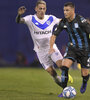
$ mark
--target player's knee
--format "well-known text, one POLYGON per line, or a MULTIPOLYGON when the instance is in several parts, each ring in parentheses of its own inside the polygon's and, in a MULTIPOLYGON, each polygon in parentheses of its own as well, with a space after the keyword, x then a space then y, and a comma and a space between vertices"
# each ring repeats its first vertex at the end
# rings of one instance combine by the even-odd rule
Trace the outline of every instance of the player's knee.
POLYGON ((87 76, 89 74, 89 70, 87 69, 82 69, 82 76, 87 76))
POLYGON ((62 60, 58 60, 56 63, 56 64, 60 69, 62 65, 62 60))

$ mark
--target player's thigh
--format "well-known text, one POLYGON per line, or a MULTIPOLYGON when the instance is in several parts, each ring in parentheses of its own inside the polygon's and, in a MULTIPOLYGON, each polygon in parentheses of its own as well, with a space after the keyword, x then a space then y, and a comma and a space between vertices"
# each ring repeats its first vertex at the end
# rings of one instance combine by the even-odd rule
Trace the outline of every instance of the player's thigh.
POLYGON ((58 49, 57 47, 55 50, 56 51, 51 54, 51 58, 55 64, 56 63, 58 66, 61 65, 61 62, 63 58, 63 57, 61 53, 58 49))
POLYGON ((76 58, 76 54, 74 53, 76 53, 75 49, 71 46, 69 46, 66 50, 65 55, 64 53, 64 58, 62 62, 62 66, 67 66, 69 69, 73 63, 74 61, 75 63, 76 58))
POLYGON ((52 59, 51 59, 49 54, 47 53, 37 53, 38 58, 42 66, 45 70, 52 66, 53 66, 53 62, 52 59))

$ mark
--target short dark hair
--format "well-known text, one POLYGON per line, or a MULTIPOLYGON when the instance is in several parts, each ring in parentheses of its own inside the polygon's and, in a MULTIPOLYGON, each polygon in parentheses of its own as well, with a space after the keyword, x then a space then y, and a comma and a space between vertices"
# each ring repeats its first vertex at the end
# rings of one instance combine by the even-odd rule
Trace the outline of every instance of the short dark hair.
POLYGON ((64 7, 71 6, 69 7, 75 8, 75 6, 72 2, 68 2, 64 4, 64 7))
POLYGON ((38 0, 36 4, 37 7, 39 4, 43 4, 46 5, 46 2, 43 0, 38 0))

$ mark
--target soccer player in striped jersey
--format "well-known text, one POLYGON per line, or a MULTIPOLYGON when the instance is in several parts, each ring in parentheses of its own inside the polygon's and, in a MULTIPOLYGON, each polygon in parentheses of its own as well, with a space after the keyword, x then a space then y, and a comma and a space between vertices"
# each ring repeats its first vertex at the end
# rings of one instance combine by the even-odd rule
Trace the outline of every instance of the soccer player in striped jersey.
MULTIPOLYGON (((64 14, 65 18, 62 19, 57 27, 53 33, 53 34, 50 40, 50 53, 54 52, 53 44, 55 43, 56 37, 57 36, 58 36, 60 32, 64 29, 68 32, 69 36, 69 41, 64 58, 62 62, 62 73, 61 78, 62 84, 63 86, 61 87, 65 88, 67 86, 68 78, 68 71, 74 61, 77 60, 77 62, 81 64, 81 74, 83 79, 82 81, 82 85, 80 89, 80 92, 83 93, 86 91, 87 83, 89 79, 89 75, 90 61, 90 37, 89 39, 90 31, 90 25, 85 18, 77 14, 75 14, 75 5, 71 2, 67 2, 69 3, 65 3, 64 8, 64 14)), ((62 97, 62 93, 61 92, 60 97, 62 97)))
MULTIPOLYGON (((53 78, 58 85, 61 86, 60 82, 61 80, 60 76, 58 76, 54 68, 54 64, 55 62, 57 66, 60 67, 62 62, 63 57, 62 56, 55 43, 53 46, 53 47, 55 50, 55 52, 51 54, 49 54, 50 45, 49 41, 50 43, 50 37, 51 37, 54 25, 59 23, 60 19, 59 19, 52 15, 45 15, 46 9, 46 2, 42 0, 38 0, 40 1, 37 1, 35 9, 36 13, 37 14, 32 15, 28 15, 24 17, 21 17, 21 15, 25 13, 26 9, 25 7, 20 7, 18 10, 18 14, 16 18, 16 22, 19 23, 25 23, 28 27, 30 31, 31 35, 34 45, 34 49, 37 55, 39 60, 43 67, 53 78)), ((71 84, 73 81, 73 80, 71 76, 70 77, 71 84)))

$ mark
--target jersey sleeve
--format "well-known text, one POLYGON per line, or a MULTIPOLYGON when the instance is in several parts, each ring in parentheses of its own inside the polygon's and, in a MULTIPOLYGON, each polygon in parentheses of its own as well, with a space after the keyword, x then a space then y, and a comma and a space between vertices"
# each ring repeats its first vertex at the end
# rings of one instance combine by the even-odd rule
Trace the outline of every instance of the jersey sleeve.
POLYGON ((53 33, 56 37, 57 36, 59 35, 59 34, 63 29, 63 21, 62 19, 59 23, 59 26, 58 24, 53 33))
POLYGON ((60 21, 60 18, 58 18, 52 15, 54 20, 54 23, 58 25, 60 21))
POLYGON ((32 18, 32 15, 28 15, 22 18, 24 19, 26 24, 30 23, 32 18))
POLYGON ((80 16, 80 24, 83 29, 86 33, 90 34, 90 25, 84 17, 80 16))

